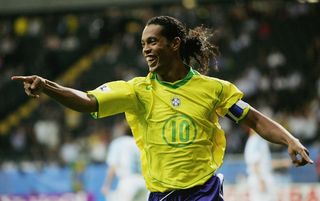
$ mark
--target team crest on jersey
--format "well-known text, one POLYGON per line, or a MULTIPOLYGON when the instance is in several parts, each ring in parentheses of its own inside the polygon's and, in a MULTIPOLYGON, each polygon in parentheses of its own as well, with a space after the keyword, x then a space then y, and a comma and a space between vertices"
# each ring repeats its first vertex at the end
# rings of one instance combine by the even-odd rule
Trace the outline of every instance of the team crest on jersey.
POLYGON ((178 97, 174 97, 171 101, 172 105, 175 107, 176 107, 180 106, 181 102, 179 98, 178 97))

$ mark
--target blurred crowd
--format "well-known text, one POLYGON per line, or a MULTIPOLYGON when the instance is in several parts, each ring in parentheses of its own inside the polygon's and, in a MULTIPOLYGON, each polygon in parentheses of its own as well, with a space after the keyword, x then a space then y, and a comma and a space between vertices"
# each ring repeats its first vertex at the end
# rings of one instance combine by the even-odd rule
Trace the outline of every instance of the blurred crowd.
MULTIPOLYGON (((90 70, 78 77, 74 87, 83 90, 92 89, 105 82, 119 79, 128 80, 135 76, 146 75, 147 68, 141 53, 140 35, 146 21, 154 15, 170 15, 178 18, 191 27, 202 25, 215 29, 215 42, 219 47, 221 54, 218 60, 218 70, 211 69, 210 75, 232 81, 245 93, 245 100, 282 124, 309 147, 318 147, 320 141, 320 35, 318 27, 320 23, 320 4, 305 4, 293 2, 273 3, 266 2, 222 4, 207 3, 190 6, 173 4, 152 6, 102 8, 98 10, 24 15, 14 15, 0 18, 0 67, 1 117, 5 117, 11 113, 20 105, 25 103, 28 99, 23 93, 21 86, 9 80, 12 75, 36 74, 53 80, 64 73, 70 65, 99 45, 108 44, 108 50, 103 56, 95 59, 90 70)), ((73 164, 78 161, 104 163, 108 144, 115 136, 119 135, 116 122, 124 117, 120 115, 100 120, 94 120, 88 115, 80 114, 64 108, 52 101, 43 101, 33 113, 8 132, 0 136, 0 162, 7 166, 12 165, 12 161, 24 164, 28 161, 64 164, 73 164)), ((242 153, 247 136, 245 129, 235 125, 224 118, 221 123, 227 133, 227 154, 242 153)), ((277 146, 272 146, 273 152, 284 151, 277 146)))

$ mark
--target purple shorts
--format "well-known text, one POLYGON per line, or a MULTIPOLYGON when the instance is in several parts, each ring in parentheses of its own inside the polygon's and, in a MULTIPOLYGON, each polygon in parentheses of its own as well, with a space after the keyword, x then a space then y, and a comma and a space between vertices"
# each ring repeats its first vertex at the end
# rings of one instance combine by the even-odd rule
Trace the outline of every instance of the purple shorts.
POLYGON ((204 184, 200 186, 196 186, 188 189, 175 190, 162 193, 158 192, 152 192, 150 193, 148 201, 223 201, 223 175, 221 174, 217 174, 219 175, 214 175, 204 184))

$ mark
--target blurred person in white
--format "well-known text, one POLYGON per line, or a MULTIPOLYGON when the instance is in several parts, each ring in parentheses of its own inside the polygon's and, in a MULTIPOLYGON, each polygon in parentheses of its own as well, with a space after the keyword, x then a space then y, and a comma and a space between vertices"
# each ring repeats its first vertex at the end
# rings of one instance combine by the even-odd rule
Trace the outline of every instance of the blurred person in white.
POLYGON ((272 159, 271 150, 270 150, 268 142, 265 140, 252 129, 248 129, 248 139, 245 146, 244 155, 245 162, 247 166, 248 181, 249 197, 249 201, 277 201, 277 196, 276 187, 274 169, 281 168, 288 168, 290 165, 290 161, 287 159, 272 159))
POLYGON ((110 144, 107 156, 106 162, 108 167, 107 168, 106 177, 103 185, 101 189, 102 192, 105 196, 107 201, 142 201, 147 200, 147 192, 144 180, 141 174, 140 161, 140 154, 129 127, 125 120, 122 120, 115 125, 115 138, 110 144), (116 178, 118 178, 118 182, 114 189, 113 185, 116 178))
POLYGON ((296 134, 296 136, 303 140, 305 143, 310 144, 316 140, 317 136, 318 125, 317 118, 317 112, 314 108, 313 110, 314 105, 311 100, 307 105, 301 107, 301 109, 296 111, 289 116, 288 119, 288 128, 291 132, 296 134))
POLYGON ((27 139, 26 132, 24 128, 24 127, 20 126, 22 127, 18 127, 16 131, 12 133, 11 137, 10 135, 10 140, 12 148, 13 148, 14 154, 19 155, 17 156, 23 155, 26 150, 27 144, 28 144, 27 139))
POLYGON ((60 152, 60 156, 63 162, 68 165, 76 163, 80 156, 81 147, 80 146, 76 141, 77 140, 73 139, 70 133, 65 133, 65 135, 63 135, 63 144, 61 145, 60 152))
POLYGON ((50 149, 54 149, 57 145, 58 147, 59 139, 59 131, 60 129, 58 124, 55 120, 51 119, 39 119, 34 125, 34 129, 38 142, 43 145, 50 149))
POLYGON ((248 131, 249 136, 245 146, 244 154, 245 162, 247 166, 248 181, 249 197, 249 201, 276 201, 276 195, 274 185, 274 176, 272 170, 271 155, 267 140, 266 142, 263 138, 256 134, 252 129, 248 131))

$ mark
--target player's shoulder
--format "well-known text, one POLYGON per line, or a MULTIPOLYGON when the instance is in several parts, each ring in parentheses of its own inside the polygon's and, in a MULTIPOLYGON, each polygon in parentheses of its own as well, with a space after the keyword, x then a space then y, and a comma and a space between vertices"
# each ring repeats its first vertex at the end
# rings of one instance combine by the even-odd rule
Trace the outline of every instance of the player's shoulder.
POLYGON ((150 82, 149 80, 150 80, 149 76, 150 75, 146 76, 135 77, 128 81, 128 83, 134 86, 139 86, 137 85, 144 84, 150 82))
POLYGON ((205 84, 207 84, 211 86, 222 86, 229 85, 230 83, 229 81, 221 79, 216 77, 200 74, 196 74, 194 77, 196 81, 199 81, 205 84))
POLYGON ((152 72, 151 74, 150 72, 147 76, 141 77, 136 77, 128 81, 128 83, 132 86, 135 91, 143 92, 144 90, 142 89, 149 89, 147 88, 151 86, 151 81, 153 78, 152 72))

